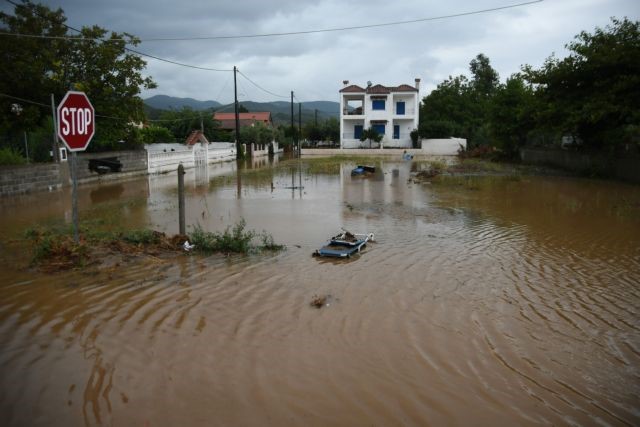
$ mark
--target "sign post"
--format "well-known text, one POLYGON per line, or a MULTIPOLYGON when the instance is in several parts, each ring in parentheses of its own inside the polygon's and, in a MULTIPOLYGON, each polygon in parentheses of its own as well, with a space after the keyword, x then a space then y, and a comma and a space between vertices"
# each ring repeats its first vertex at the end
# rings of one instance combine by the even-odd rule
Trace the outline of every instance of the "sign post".
POLYGON ((79 243, 78 205, 77 196, 77 151, 85 151, 88 145, 95 133, 95 111, 85 93, 76 91, 69 91, 58 106, 56 115, 57 127, 57 135, 63 141, 67 148, 72 153, 71 160, 72 192, 72 216, 74 235, 74 242, 79 243))

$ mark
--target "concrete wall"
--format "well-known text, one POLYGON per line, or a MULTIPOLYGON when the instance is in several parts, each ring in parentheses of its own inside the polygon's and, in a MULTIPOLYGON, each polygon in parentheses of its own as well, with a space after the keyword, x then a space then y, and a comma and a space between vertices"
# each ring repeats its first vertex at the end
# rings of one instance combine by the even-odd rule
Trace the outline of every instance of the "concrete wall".
POLYGON ((583 174, 608 177, 636 183, 640 183, 640 158, 636 155, 630 155, 627 157, 612 157, 590 153, 584 153, 559 149, 546 149, 524 148, 520 150, 520 157, 522 162, 527 164, 542 165, 547 165, 583 174))
POLYGON ((33 164, 35 165, 11 166, 4 166, 0 167, 0 197, 23 194, 47 190, 56 189, 61 187, 60 174, 60 164, 33 164))
POLYGON ((78 173, 78 182, 81 183, 116 179, 120 177, 146 174, 148 169, 147 162, 147 152, 144 150, 118 151, 99 153, 78 153, 78 163, 77 167, 78 173), (102 175, 89 170, 89 159, 111 158, 116 156, 123 166, 121 172, 109 173, 102 175))
POLYGON ((461 146, 466 149, 467 143, 466 139, 456 138, 449 138, 447 139, 422 139, 421 145, 423 153, 429 155, 441 155, 452 156, 457 154, 461 146))

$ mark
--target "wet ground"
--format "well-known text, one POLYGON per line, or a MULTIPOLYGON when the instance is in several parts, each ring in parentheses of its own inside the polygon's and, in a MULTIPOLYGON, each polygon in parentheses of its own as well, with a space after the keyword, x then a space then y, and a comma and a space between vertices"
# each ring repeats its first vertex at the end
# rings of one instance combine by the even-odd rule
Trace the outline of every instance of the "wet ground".
MULTIPOLYGON (((70 194, 57 192, 0 201, 0 410, 3 425, 143 425, 580 425, 638 425, 640 421, 640 187, 614 182, 567 177, 526 175, 441 177, 429 183, 410 182, 412 163, 379 162, 377 173, 367 178, 349 176, 354 163, 321 164, 304 160, 256 166, 237 172, 235 162, 187 172, 187 224, 220 231, 243 217, 251 229, 267 231, 288 249, 276 255, 135 257, 115 268, 98 268, 44 275, 26 267, 30 256, 16 240, 28 226, 70 221, 70 194), (311 253, 342 227, 357 232, 375 232, 376 241, 360 255, 344 262, 312 258, 311 253), (315 296, 329 296, 321 310, 309 305, 315 296)), ((177 234, 177 176, 170 174, 80 188, 80 218, 102 227, 149 227, 177 234)))

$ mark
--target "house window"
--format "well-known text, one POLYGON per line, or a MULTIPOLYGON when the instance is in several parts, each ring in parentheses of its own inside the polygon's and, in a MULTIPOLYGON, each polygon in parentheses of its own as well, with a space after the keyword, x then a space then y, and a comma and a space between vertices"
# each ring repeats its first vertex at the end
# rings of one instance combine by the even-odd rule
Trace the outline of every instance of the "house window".
POLYGON ((396 103, 396 114, 399 115, 404 115, 405 113, 405 103, 404 101, 400 101, 396 103))
POLYGON ((363 126, 361 125, 355 125, 354 128, 354 139, 358 139, 359 140, 361 138, 363 130, 363 126))
POLYGON ((372 100, 372 110, 385 110, 385 100, 381 99, 376 99, 372 100))
POLYGON ((385 134, 385 125, 383 124, 373 124, 372 127, 377 133, 384 136, 385 134))
POLYGON ((393 139, 400 139, 400 126, 398 125, 394 125, 393 132, 393 139))

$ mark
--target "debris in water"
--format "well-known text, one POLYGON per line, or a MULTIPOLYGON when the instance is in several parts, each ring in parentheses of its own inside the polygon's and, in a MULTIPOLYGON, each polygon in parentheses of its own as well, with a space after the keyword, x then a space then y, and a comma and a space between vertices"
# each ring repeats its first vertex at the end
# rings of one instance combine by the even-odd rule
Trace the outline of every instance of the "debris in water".
POLYGON ((188 240, 186 240, 183 245, 183 249, 188 252, 188 251, 192 251, 191 250, 196 247, 195 246, 194 244, 190 244, 188 240))
POLYGON ((326 305, 330 305, 327 303, 328 298, 330 298, 330 295, 325 295, 317 296, 319 295, 314 295, 310 304, 311 306, 319 309, 326 305))

